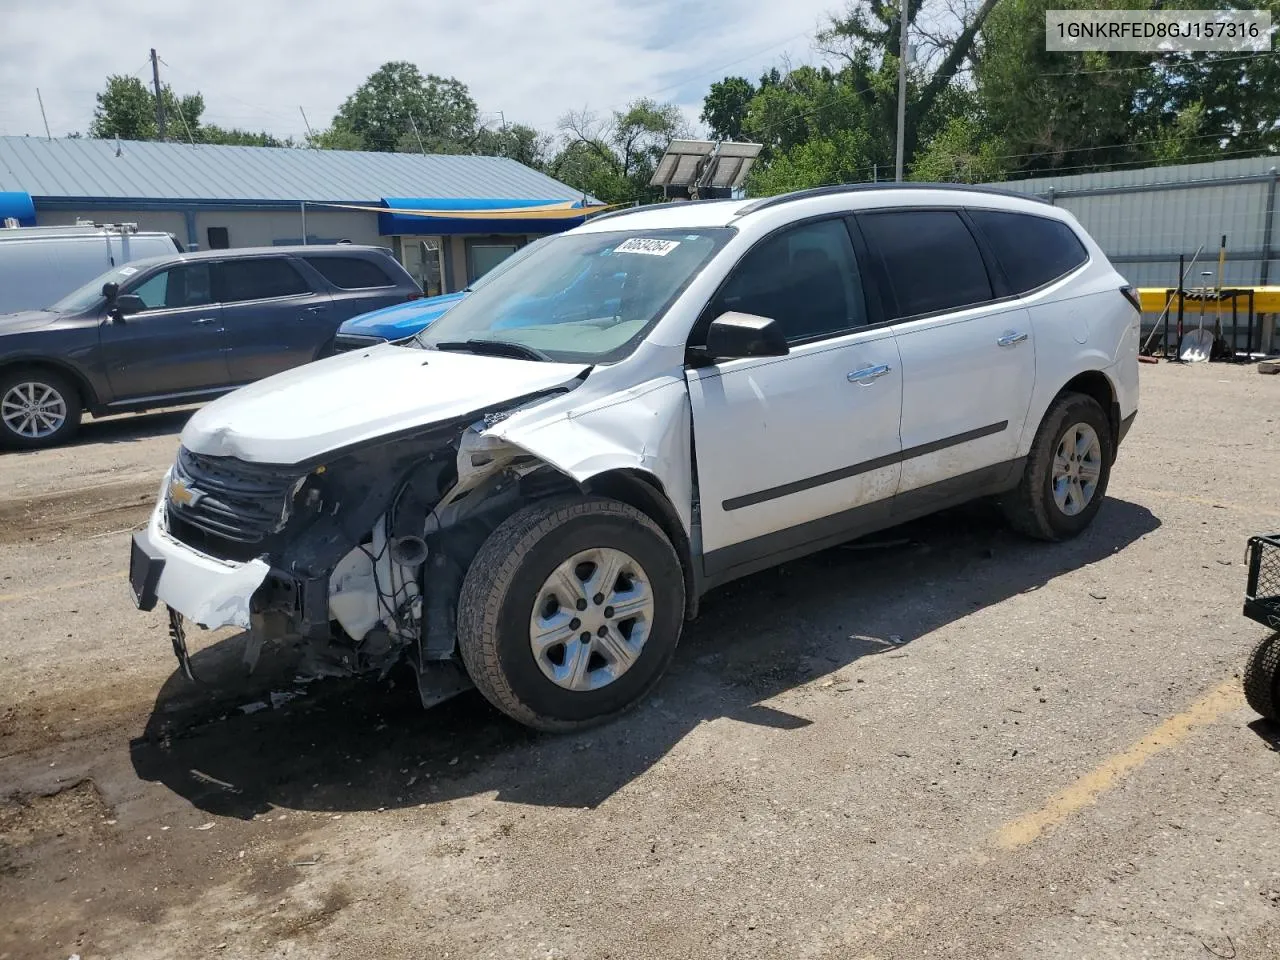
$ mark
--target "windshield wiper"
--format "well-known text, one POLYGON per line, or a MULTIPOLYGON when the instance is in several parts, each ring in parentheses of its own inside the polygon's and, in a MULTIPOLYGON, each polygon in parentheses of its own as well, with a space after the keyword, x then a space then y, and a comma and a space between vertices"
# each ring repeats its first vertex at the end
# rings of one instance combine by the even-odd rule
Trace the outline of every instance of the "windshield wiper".
POLYGON ((447 341, 437 342, 433 346, 438 350, 470 352, 478 354, 484 354, 545 362, 550 362, 552 358, 541 351, 526 345, 509 341, 486 339, 470 339, 465 341, 447 341))

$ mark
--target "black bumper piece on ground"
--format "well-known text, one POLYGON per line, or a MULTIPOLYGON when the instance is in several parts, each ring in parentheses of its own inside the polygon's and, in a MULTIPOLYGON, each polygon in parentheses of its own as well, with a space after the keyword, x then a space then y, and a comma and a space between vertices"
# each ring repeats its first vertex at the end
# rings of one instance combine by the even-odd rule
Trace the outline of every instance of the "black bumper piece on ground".
POLYGON ((140 610, 147 611, 153 610, 157 602, 156 589, 166 560, 158 554, 154 553, 145 539, 143 531, 138 531, 133 534, 130 553, 129 580, 135 604, 140 610))

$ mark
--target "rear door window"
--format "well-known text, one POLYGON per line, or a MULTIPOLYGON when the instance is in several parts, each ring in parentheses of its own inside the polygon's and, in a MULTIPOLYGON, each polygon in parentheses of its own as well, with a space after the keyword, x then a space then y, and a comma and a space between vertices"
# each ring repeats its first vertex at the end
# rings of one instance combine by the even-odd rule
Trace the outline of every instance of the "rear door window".
POLYGON ((970 210, 969 214, 986 239, 1000 264, 1014 293, 1022 294, 1047 284, 1074 270, 1088 259, 1088 253, 1072 229, 1062 221, 1026 214, 984 210, 970 210))
POLYGON ((335 286, 344 289, 361 289, 393 286, 395 283, 382 268, 372 261, 355 257, 305 257, 306 262, 335 286))
POLYGON ((212 302, 210 265, 201 263, 175 266, 155 274, 133 288, 125 291, 139 297, 147 310, 168 309, 207 305, 212 302))
POLYGON ((221 302, 227 303, 310 294, 310 288, 300 272, 285 258, 248 258, 227 260, 220 265, 221 283, 221 302))
POLYGON ((858 221, 873 255, 881 257, 896 303, 895 319, 964 308, 990 301, 993 297, 992 287, 978 244, 958 212, 945 210, 907 210, 858 214, 858 221))
POLYGON ((834 219, 799 225, 770 236, 748 252, 736 267, 706 314, 696 335, 704 339, 707 325, 726 310, 773 318, 789 342, 802 341, 856 328, 866 323, 865 298, 853 248, 844 219, 834 219))

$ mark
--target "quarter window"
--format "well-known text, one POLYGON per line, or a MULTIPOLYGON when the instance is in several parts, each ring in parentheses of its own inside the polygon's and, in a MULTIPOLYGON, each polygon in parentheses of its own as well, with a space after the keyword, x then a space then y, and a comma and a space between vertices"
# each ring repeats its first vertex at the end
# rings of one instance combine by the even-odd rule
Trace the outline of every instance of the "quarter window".
POLYGON ((978 305, 993 299, 992 287, 977 243, 959 214, 953 211, 916 210, 860 214, 859 223, 873 253, 881 257, 897 304, 895 319, 978 305))
POLYGON ((711 306, 698 339, 705 339, 705 326, 724 312, 734 311, 772 318, 779 326, 787 340, 793 342, 828 335, 866 324, 866 313, 862 284, 847 227, 841 218, 805 224, 780 232, 758 244, 740 261, 711 306))
POLYGON ((287 260, 280 258, 245 259, 225 260, 221 265, 223 291, 220 299, 225 303, 291 296, 309 293, 310 289, 301 275, 287 260))
POLYGON ((209 264, 188 264, 170 268, 152 276, 128 292, 139 297, 148 310, 177 308, 208 305, 212 302, 209 264))
POLYGON ((1087 252, 1076 235, 1067 224, 1057 220, 1026 214, 971 209, 970 215, 990 245, 1006 276, 1014 293, 1021 294, 1045 285, 1069 273, 1088 259, 1087 252))
POLYGON ((394 281, 376 264, 372 261, 354 257, 307 257, 305 261, 335 286, 344 289, 359 289, 383 287, 394 285, 394 281))

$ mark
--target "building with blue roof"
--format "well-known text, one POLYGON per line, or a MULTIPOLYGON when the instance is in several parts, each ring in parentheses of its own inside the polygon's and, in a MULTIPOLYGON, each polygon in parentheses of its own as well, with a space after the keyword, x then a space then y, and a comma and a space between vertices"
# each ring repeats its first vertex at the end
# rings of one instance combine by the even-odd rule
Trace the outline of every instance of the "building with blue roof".
POLYGON ((459 290, 530 239, 578 225, 596 203, 578 190, 510 159, 498 157, 367 152, 82 139, 54 139, 0 136, 0 224, 13 220, 23 225, 71 225, 84 218, 101 223, 136 223, 140 229, 170 232, 191 250, 348 241, 388 246, 430 295, 459 290))

